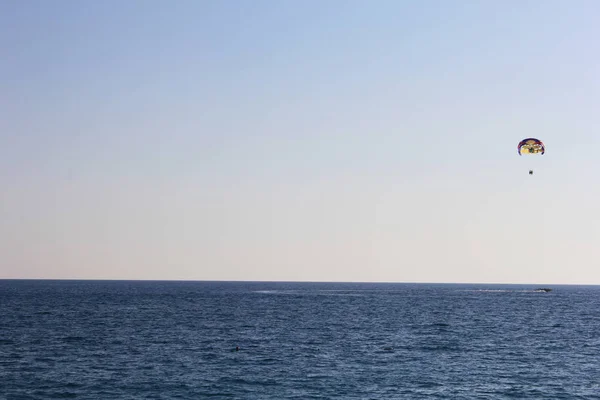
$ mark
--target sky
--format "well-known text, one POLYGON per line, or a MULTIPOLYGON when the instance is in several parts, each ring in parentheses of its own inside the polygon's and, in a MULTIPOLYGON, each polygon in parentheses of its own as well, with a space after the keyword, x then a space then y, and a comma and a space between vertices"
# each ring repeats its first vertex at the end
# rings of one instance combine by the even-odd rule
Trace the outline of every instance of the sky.
POLYGON ((550 284, 600 284, 600 199, 598 146, 600 121, 600 3, 595 0, 418 1, 390 0, 239 0, 105 0, 0 0, 0 278, 501 283, 550 284), (518 156, 517 143, 525 137, 537 137, 547 145, 544 156, 518 156))

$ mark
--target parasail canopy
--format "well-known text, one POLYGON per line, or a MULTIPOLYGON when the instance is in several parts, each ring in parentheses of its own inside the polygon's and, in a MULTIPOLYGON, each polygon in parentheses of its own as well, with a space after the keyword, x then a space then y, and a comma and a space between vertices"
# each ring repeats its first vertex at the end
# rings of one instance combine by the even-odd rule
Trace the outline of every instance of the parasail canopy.
POLYGON ((542 141, 538 139, 532 138, 527 138, 518 143, 518 152, 520 156, 524 154, 528 155, 533 154, 539 154, 543 155, 545 152, 545 147, 542 141))

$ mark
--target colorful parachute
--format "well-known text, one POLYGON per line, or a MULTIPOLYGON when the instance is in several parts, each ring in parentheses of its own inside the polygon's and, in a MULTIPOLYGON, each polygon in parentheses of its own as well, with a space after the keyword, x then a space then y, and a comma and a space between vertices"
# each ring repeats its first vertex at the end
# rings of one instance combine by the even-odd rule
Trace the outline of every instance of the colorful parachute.
POLYGON ((533 138, 529 138, 521 140, 518 145, 518 151, 519 155, 528 154, 539 154, 543 155, 545 153, 545 149, 544 144, 540 140, 533 138))

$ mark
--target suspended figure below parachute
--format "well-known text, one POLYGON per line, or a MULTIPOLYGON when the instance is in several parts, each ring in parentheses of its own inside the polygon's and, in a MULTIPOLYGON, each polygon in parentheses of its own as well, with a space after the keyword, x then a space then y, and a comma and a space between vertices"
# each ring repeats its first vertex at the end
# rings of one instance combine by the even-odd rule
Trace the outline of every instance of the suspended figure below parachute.
MULTIPOLYGON (((545 152, 545 147, 542 141, 538 139, 532 138, 527 138, 518 143, 518 152, 520 156, 525 155, 543 155, 545 152)), ((533 170, 529 170, 529 174, 533 176, 533 170)))

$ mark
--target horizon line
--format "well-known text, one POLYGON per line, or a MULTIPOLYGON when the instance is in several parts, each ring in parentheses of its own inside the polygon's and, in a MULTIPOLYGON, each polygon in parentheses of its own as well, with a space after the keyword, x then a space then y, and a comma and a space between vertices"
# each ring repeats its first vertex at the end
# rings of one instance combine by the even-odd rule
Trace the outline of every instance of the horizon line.
POLYGON ((185 282, 194 283, 204 282, 225 283, 295 283, 352 284, 413 284, 436 285, 513 285, 526 286, 530 285, 539 286, 547 285, 564 286, 600 286, 598 283, 522 283, 500 282, 448 282, 414 281, 323 281, 301 280, 234 280, 212 279, 134 279, 112 278, 4 278, 0 277, 0 281, 86 281, 109 282, 166 282, 181 283, 185 282))

